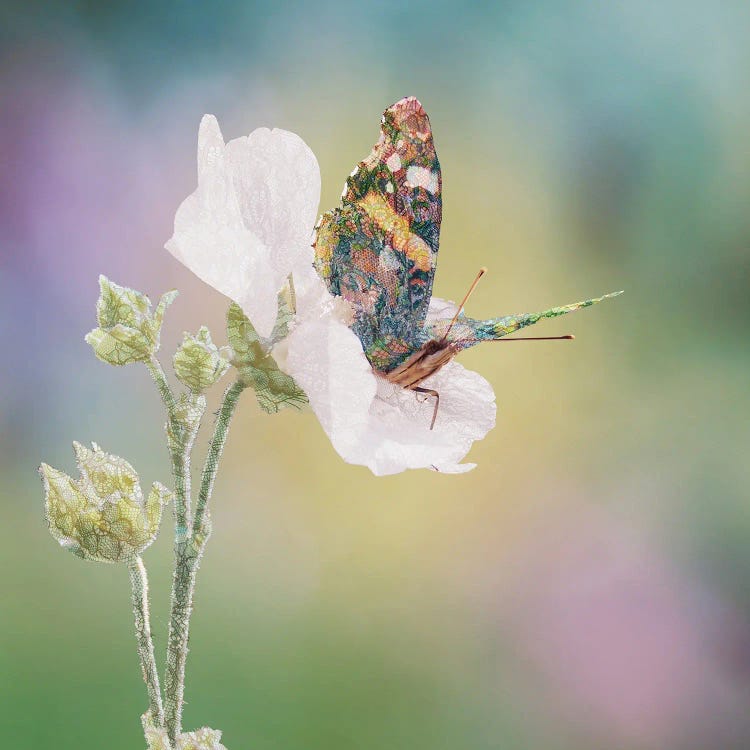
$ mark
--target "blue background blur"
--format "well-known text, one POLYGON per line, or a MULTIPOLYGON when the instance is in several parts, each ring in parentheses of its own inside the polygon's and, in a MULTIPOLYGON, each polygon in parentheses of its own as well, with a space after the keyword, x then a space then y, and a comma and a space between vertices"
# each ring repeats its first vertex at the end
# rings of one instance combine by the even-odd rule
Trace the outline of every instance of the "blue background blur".
MULTIPOLYGON (((176 286, 182 294, 168 314, 162 346, 166 360, 184 331, 207 322, 220 342, 226 302, 163 251, 177 205, 195 187, 196 128, 204 111, 216 114, 228 139, 265 124, 299 132, 317 154, 323 175, 322 211, 336 204, 344 178, 374 143, 382 109, 406 94, 418 95, 430 115, 444 176, 444 218, 436 294, 457 299, 482 264, 491 268, 468 308, 475 317, 535 309, 623 288, 625 297, 539 328, 539 334, 576 332, 576 343, 478 348, 461 359, 488 377, 498 393, 498 427, 469 454, 480 468, 460 478, 413 472, 381 480, 340 462, 311 413, 266 417, 246 394, 232 430, 215 495, 213 536, 199 577, 188 671, 186 726, 220 726, 229 750, 497 750, 696 750, 750 747, 750 392, 748 388, 750 301, 750 6, 747 2, 628 2, 372 3, 131 2, 54 4, 0 0, 0 328, 2 332, 1 475, 0 735, 4 747, 127 750, 143 746, 138 717, 146 706, 132 635, 127 575, 121 567, 86 565, 60 550, 44 529, 39 461, 72 471, 71 440, 96 441, 133 462, 145 482, 169 479, 159 400, 143 368, 110 369, 94 359, 82 337, 93 325, 98 273, 153 295, 176 286)), ((145 559, 150 570, 157 649, 164 652, 172 520, 145 559)))

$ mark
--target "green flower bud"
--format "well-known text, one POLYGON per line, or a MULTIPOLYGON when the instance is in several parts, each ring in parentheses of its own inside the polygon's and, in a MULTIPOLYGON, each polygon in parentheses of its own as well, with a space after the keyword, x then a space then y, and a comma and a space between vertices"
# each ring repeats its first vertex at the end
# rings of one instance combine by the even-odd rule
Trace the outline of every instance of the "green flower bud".
MULTIPOLYGON (((294 406, 299 409, 307 403, 307 397, 290 376, 280 370, 275 360, 268 352, 273 343, 260 337, 249 320, 238 305, 232 302, 227 315, 227 335, 230 346, 233 352, 232 365, 237 368, 240 380, 246 385, 254 388, 259 405, 266 413, 275 413, 287 406, 294 406)), ((287 321, 277 324, 286 329, 287 321)), ((282 319, 281 307, 278 320, 282 319)))
POLYGON ((144 730, 148 750, 172 750, 167 733, 165 730, 151 726, 144 730))
MULTIPOLYGON (((178 737, 175 750, 226 750, 225 746, 221 744, 221 731, 204 727, 195 731, 182 734, 178 737)), ((148 746, 148 750, 171 750, 166 730, 157 726, 148 712, 141 717, 145 736, 148 746)))
POLYGON ((123 459, 104 452, 94 442, 91 450, 74 441, 74 449, 81 478, 75 481, 63 472, 42 463, 40 468, 45 494, 47 518, 51 534, 64 546, 83 559, 106 562, 129 562, 151 544, 157 535, 163 508, 173 494, 161 484, 155 482, 144 503, 138 476, 131 465, 123 459))
POLYGON ((226 750, 225 746, 221 744, 221 731, 204 727, 197 730, 180 735, 177 741, 176 750, 226 750))
POLYGON ((152 315, 150 299, 141 293, 115 284, 102 275, 99 279, 100 289, 100 296, 97 303, 97 319, 100 326, 92 331, 84 338, 92 347, 97 357, 107 363, 118 366, 149 359, 159 348, 159 338, 165 310, 177 295, 176 291, 168 292, 162 296, 152 315))
POLYGON ((175 354, 173 361, 174 369, 178 379, 194 393, 202 393, 217 382, 223 375, 229 367, 229 363, 213 343, 208 329, 203 325, 195 336, 188 333, 184 333, 184 341, 175 354))
POLYGON ((147 712, 141 717, 145 738, 147 742, 147 750, 172 750, 166 730, 157 726, 154 722, 151 713, 147 712))

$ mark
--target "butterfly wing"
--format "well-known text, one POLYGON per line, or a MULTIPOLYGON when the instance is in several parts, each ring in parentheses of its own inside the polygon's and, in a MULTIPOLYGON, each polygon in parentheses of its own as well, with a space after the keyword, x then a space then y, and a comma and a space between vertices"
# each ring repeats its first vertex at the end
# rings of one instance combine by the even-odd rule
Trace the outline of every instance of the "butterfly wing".
POLYGON ((352 328, 361 340, 365 353, 375 369, 386 372, 399 364, 426 340, 424 326, 431 296, 437 256, 442 208, 440 167, 435 150, 428 116, 416 98, 408 96, 387 109, 383 115, 379 139, 366 159, 359 163, 346 182, 342 196, 342 206, 323 215, 317 227, 314 243, 316 268, 332 294, 343 296, 353 305, 355 319, 352 328))
POLYGON ((476 320, 460 315, 451 328, 452 318, 441 318, 430 323, 427 330, 431 339, 448 341, 456 353, 484 341, 494 341, 523 328, 534 324, 545 318, 554 318, 595 304, 609 298, 618 296, 623 292, 615 292, 603 296, 549 309, 539 312, 507 315, 503 317, 485 320, 476 320))

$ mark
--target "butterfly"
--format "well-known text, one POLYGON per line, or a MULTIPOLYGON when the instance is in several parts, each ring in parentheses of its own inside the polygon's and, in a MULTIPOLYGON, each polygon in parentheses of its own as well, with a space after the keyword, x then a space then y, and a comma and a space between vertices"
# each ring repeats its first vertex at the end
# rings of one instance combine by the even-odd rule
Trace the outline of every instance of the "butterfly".
POLYGON ((544 318, 552 318, 594 304, 617 293, 533 313, 515 314, 483 321, 464 316, 463 307, 485 269, 482 269, 453 316, 427 321, 437 261, 442 210, 442 178, 428 115, 416 97, 405 97, 384 111, 379 138, 369 155, 357 165, 345 183, 341 206, 324 214, 316 225, 314 239, 315 267, 331 294, 343 297, 353 306, 353 328, 375 373, 394 384, 436 400, 430 430, 434 427, 439 405, 439 393, 421 384, 465 349, 485 341, 495 341, 544 318))

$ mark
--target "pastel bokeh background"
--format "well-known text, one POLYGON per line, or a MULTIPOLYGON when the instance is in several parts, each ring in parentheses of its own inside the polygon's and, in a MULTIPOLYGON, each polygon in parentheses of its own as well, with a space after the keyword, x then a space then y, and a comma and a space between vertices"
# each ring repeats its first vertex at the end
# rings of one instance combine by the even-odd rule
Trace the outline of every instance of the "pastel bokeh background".
MULTIPOLYGON (((215 494, 213 537, 199 576, 189 662, 185 725, 220 727, 229 750, 508 750, 738 750, 750 746, 750 348, 750 6, 745 2, 626 2, 378 3, 126 2, 53 4, 0 0, 0 329, 2 337, 1 476, 0 734, 3 747, 124 750, 143 746, 138 717, 146 705, 135 652, 126 571, 82 562, 60 550, 44 529, 39 461, 73 471, 71 440, 93 441, 133 462, 145 482, 169 480, 160 403, 144 368, 111 369, 94 359, 82 336, 93 326, 98 273, 153 295, 176 286, 182 294, 168 314, 162 346, 166 360, 184 331, 206 322, 220 341, 226 300, 192 276, 163 250, 178 203, 194 188, 197 126, 204 111, 216 114, 228 139, 268 124, 295 130, 314 148, 323 174, 322 211, 336 204, 344 178, 376 139, 381 111, 404 94, 418 95, 431 117, 444 177, 444 218, 436 294, 459 298, 481 264, 491 269, 469 305, 474 317, 536 309, 618 289, 627 294, 600 307, 545 324, 544 334, 575 332, 574 342, 477 348, 461 360, 490 379, 499 397, 498 427, 469 454, 480 467, 458 478, 417 471, 380 480, 340 461, 311 413, 266 417, 246 393, 235 421, 215 494)), ((170 562, 171 520, 148 554, 157 650, 164 649, 170 562)))

